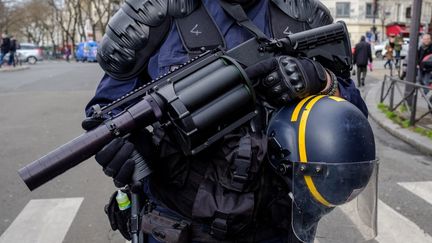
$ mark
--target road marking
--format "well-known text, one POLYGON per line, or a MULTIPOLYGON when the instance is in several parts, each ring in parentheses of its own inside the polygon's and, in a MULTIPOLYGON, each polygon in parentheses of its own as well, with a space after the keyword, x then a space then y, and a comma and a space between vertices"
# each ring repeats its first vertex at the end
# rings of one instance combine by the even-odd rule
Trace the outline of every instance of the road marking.
POLYGON ((405 217, 400 214, 382 201, 378 201, 378 236, 374 239, 381 243, 400 243, 411 242, 432 243, 432 237, 426 233, 414 223, 405 217))
MULTIPOLYGON (((362 235, 363 239, 368 240, 372 239, 375 235, 376 222, 366 222, 363 220, 373 220, 373 218, 372 214, 375 215, 377 211, 368 213, 369 216, 366 217, 359 214, 360 213, 358 209, 358 201, 359 200, 355 199, 350 202, 337 207, 348 217, 348 219, 354 224, 352 225, 353 229, 356 229, 362 235)), ((366 215, 366 212, 360 212, 365 215, 366 215)), ((367 210, 366 208, 363 210, 367 210)), ((350 225, 346 225, 344 226, 348 226, 350 225)))
POLYGON ((432 204, 432 181, 426 181, 424 182, 412 182, 398 183, 398 184, 419 197, 426 201, 430 204, 432 204))
POLYGON ((63 240, 84 198, 63 198, 61 199, 43 199, 31 200, 20 213, 9 227, 0 237, 0 243, 9 243, 13 242, 28 243, 61 243, 63 240))
MULTIPOLYGON (((378 202, 378 234, 375 240, 381 243, 396 243, 413 242, 432 243, 432 237, 414 223, 402 215, 380 200, 378 202)), ((339 207, 342 211, 360 231, 365 239, 368 239, 372 232, 359 218, 354 205, 352 202, 339 207)), ((422 184, 422 186, 427 186, 427 184, 422 184)))

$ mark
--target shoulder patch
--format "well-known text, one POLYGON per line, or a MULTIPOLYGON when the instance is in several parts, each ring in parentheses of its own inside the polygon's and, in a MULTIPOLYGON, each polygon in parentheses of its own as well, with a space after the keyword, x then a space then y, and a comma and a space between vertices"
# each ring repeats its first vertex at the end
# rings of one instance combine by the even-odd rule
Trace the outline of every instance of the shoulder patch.
POLYGON ((191 13, 199 6, 200 2, 199 0, 169 0, 168 3, 168 12, 170 16, 178 18, 187 16, 191 13))
POLYGON ((271 0, 275 5, 286 14, 295 19, 299 21, 303 21, 308 23, 312 29, 313 28, 329 24, 333 22, 333 18, 330 14, 330 12, 322 3, 317 0, 271 0))

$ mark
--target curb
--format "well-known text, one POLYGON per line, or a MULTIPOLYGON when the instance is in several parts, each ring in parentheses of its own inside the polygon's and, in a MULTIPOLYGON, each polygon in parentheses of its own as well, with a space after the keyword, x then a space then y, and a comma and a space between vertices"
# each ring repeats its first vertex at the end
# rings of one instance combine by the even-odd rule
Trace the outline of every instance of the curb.
POLYGON ((414 132, 412 132, 407 129, 401 127, 390 120, 377 108, 378 100, 379 102, 380 83, 373 85, 369 91, 365 94, 364 99, 369 110, 369 116, 384 129, 394 136, 400 139, 416 148, 420 151, 429 155, 432 155, 432 143, 430 139, 414 132))
POLYGON ((11 68, 0 68, 0 73, 3 72, 14 72, 30 69, 30 67, 28 66, 17 66, 19 67, 11 68))

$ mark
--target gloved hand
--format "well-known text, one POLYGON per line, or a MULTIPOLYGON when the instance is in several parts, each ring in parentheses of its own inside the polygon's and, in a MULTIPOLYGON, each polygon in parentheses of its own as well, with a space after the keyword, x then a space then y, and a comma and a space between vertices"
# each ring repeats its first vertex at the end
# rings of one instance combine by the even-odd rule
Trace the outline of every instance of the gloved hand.
POLYGON ((246 72, 250 79, 259 79, 260 83, 258 87, 258 92, 264 96, 270 104, 277 107, 284 105, 293 100, 303 98, 320 92, 327 86, 327 72, 321 64, 308 58, 295 58, 288 56, 280 56, 271 58, 247 68, 246 72))
POLYGON ((108 176, 112 177, 114 181, 115 186, 122 187, 126 185, 131 183, 135 164, 134 160, 130 159, 132 153, 135 148, 133 144, 124 138, 116 138, 113 140, 100 151, 95 155, 95 159, 103 168, 104 173, 108 176))
POLYGON ((131 159, 133 151, 136 149, 138 153, 146 159, 151 160, 153 155, 155 154, 155 147, 152 141, 152 136, 148 130, 144 129, 139 131, 135 131, 128 139, 122 138, 116 138, 113 140, 95 155, 95 159, 103 168, 104 173, 114 179, 115 186, 122 187, 127 184, 131 184, 135 165, 135 161, 131 159))
MULTIPOLYGON (((104 209, 109 219, 109 220, 112 230, 118 230, 122 234, 125 239, 130 240, 131 240, 130 227, 131 209, 129 208, 125 210, 121 210, 119 209, 117 201, 116 202, 117 191, 112 194, 108 203, 105 207, 104 209)), ((130 194, 128 194, 128 195, 130 199, 130 194)))

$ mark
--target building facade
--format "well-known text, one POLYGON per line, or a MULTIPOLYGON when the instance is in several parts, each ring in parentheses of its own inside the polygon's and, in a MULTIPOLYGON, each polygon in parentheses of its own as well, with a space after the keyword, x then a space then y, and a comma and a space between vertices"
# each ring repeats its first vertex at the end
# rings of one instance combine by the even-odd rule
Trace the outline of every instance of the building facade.
MULTIPOLYGON (((377 0, 377 11, 374 19, 374 0, 320 0, 331 12, 336 21, 341 20, 347 23, 348 29, 349 30, 352 44, 357 43, 362 35, 366 35, 370 41, 376 41, 373 35, 371 36, 371 30, 374 25, 376 26, 377 37, 379 42, 386 39, 385 26, 391 23, 399 23, 409 25, 411 20, 412 0, 377 0)), ((423 0, 421 20, 421 24, 427 28, 431 24, 432 10, 432 0, 423 0)))

